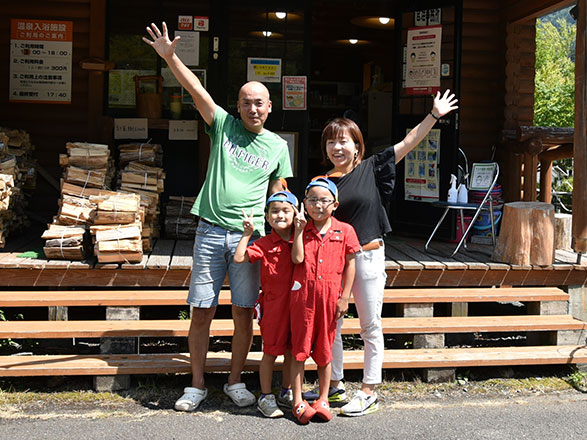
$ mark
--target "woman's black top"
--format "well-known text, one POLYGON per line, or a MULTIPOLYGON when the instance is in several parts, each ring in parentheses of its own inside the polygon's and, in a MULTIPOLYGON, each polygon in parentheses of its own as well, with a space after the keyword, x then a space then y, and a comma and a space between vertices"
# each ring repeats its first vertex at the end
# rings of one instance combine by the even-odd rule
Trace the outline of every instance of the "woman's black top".
POLYGON ((339 178, 329 177, 338 187, 340 204, 334 214, 337 219, 350 224, 354 227, 361 245, 382 237, 392 230, 383 204, 390 201, 394 189, 396 174, 394 145, 375 154, 364 160, 354 169, 349 173, 339 178))

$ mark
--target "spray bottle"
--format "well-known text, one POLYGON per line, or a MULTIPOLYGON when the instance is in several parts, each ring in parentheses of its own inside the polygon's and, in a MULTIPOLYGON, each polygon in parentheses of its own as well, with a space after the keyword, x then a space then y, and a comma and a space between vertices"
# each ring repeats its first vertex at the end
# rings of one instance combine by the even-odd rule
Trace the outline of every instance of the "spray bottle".
POLYGON ((464 176, 463 181, 460 185, 459 184, 458 191, 457 202, 461 204, 465 204, 468 203, 468 191, 466 185, 468 174, 464 176))
POLYGON ((448 191, 448 195, 447 200, 448 203, 457 203, 458 197, 458 192, 456 187, 456 183, 457 179, 455 175, 451 173, 450 185, 451 185, 448 191))

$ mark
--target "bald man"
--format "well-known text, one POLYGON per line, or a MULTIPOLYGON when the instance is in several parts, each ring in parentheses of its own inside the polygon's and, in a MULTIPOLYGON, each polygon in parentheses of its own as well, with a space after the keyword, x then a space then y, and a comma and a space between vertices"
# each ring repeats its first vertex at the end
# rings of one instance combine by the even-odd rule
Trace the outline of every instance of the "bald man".
POLYGON ((180 37, 169 40, 167 25, 163 22, 161 31, 154 23, 146 29, 151 38, 142 37, 166 61, 175 77, 190 94, 206 126, 206 133, 210 136, 211 146, 206 179, 191 212, 200 218, 194 243, 193 266, 187 303, 193 307, 188 339, 192 373, 192 384, 176 402, 175 407, 177 411, 194 411, 207 395, 204 376, 211 324, 218 302, 219 292, 227 272, 230 280, 234 333, 232 341, 231 371, 223 390, 237 406, 252 406, 257 400, 241 380, 241 375, 252 341, 252 325, 253 309, 259 293, 259 264, 237 264, 233 262, 234 251, 242 235, 242 211, 253 214, 256 231, 264 231, 264 209, 267 192, 273 193, 284 189, 280 180, 292 176, 287 143, 276 135, 263 127, 272 108, 268 89, 261 82, 249 82, 242 86, 239 92, 237 107, 240 119, 236 119, 216 104, 199 80, 183 63, 174 52, 180 37))

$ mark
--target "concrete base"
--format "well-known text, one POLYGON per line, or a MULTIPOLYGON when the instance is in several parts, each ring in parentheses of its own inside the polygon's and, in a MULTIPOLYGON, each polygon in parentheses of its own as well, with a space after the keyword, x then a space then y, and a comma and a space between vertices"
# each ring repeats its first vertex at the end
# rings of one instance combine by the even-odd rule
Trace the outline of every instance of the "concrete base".
POLYGON ((130 375, 117 375, 115 376, 94 376, 94 390, 101 392, 110 392, 122 390, 126 390, 130 388, 130 375))
POLYGON ((400 315, 403 317, 433 317, 433 304, 423 303, 424 304, 416 303, 414 304, 400 304, 399 309, 400 315))
POLYGON ((532 302, 527 305, 528 315, 565 315, 569 313, 569 303, 566 301, 543 301, 541 302, 532 302))
MULTIPOLYGON (((133 337, 117 337, 113 338, 100 338, 100 354, 133 354, 137 352, 137 338, 133 337)), ((96 391, 110 391, 125 390, 130 387, 130 375, 117 375, 115 376, 94 376, 94 387, 96 391)), ((140 307, 118 307, 110 306, 106 308, 106 320, 140 320, 140 307)))
POLYGON ((445 334, 418 334, 413 337, 413 349, 430 348, 444 348, 445 342, 445 334))
POLYGON ((587 286, 573 287, 575 286, 568 286, 568 293, 570 297, 569 312, 574 318, 582 320, 587 322, 587 286))
POLYGON ((456 379, 456 370, 452 368, 435 368, 431 369, 425 369, 421 370, 422 380, 427 383, 437 383, 454 382, 456 379))
POLYGON ((137 353, 137 343, 136 338, 132 337, 121 337, 117 338, 100 338, 100 354, 133 354, 137 353))

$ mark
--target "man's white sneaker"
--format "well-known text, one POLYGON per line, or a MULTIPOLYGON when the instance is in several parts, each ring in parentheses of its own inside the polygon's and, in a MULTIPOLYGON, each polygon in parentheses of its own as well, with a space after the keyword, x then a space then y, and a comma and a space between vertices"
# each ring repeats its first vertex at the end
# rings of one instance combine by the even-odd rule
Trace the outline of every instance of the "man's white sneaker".
POLYGON ((259 410, 265 417, 272 418, 282 417, 284 414, 280 408, 277 405, 275 396, 272 394, 268 394, 259 398, 257 402, 257 407, 259 410))
POLYGON ((364 415, 369 414, 378 410, 379 406, 377 395, 369 395, 360 390, 359 390, 350 402, 341 408, 341 414, 348 416, 360 416, 364 415))

